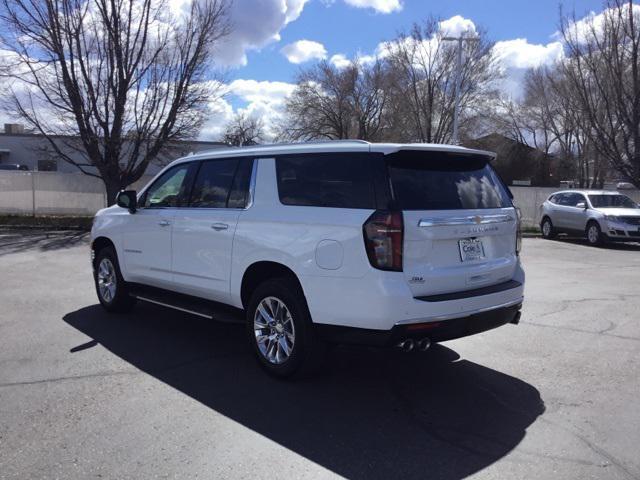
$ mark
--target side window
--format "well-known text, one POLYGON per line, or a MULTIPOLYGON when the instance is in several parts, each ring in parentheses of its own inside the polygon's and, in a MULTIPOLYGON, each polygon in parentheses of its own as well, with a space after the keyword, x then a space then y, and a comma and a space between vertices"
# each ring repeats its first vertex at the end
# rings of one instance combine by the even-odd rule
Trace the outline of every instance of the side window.
POLYGON ((280 201, 286 205, 366 209, 375 208, 375 194, 373 186, 371 160, 369 154, 337 153, 316 154, 284 156, 276 159, 277 180, 280 201))
POLYGON ((240 160, 232 186, 228 201, 228 208, 245 208, 249 200, 249 191, 254 159, 244 158, 240 160))
POLYGON ((559 205, 567 206, 569 201, 569 194, 564 193, 566 194, 557 194, 555 197, 555 203, 559 205))
POLYGON ((220 159, 203 161, 201 165, 196 178, 191 196, 190 208, 226 208, 235 174, 240 159, 234 158, 232 159, 220 159))
POLYGON ((557 194, 553 194, 555 195, 551 195, 548 199, 548 201, 552 203, 557 204, 558 202, 559 195, 557 194))
POLYGON ((189 186, 188 183, 188 173, 192 164, 181 164, 167 171, 159 178, 154 183, 145 193, 143 205, 146 208, 178 207, 184 205, 189 186))
POLYGON ((568 193, 570 194, 566 194, 567 200, 565 204, 569 206, 575 207, 580 201, 583 201, 582 195, 575 193, 568 193))

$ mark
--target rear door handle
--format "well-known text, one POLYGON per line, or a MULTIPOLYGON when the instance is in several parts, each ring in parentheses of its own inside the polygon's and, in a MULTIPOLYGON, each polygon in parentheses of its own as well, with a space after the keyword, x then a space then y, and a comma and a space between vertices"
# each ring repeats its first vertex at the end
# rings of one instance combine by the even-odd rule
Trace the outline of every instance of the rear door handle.
POLYGON ((215 223, 210 227, 213 229, 217 231, 227 230, 229 227, 229 225, 224 223, 215 223))
POLYGON ((162 220, 158 222, 158 225, 163 227, 171 225, 170 224, 170 222, 166 220, 162 220))

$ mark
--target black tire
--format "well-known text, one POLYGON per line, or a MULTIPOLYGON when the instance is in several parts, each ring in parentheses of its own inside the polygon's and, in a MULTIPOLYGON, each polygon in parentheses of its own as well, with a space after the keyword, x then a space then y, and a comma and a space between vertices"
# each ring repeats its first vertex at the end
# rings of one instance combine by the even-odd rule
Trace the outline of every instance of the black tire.
POLYGON ((592 220, 588 222, 586 227, 585 234, 588 243, 593 246, 602 246, 605 242, 605 237, 601 230, 598 222, 592 220))
POLYGON ((136 303, 136 299, 129 294, 129 288, 127 283, 123 278, 119 266, 117 255, 113 247, 105 247, 98 251, 95 258, 94 271, 94 281, 98 298, 101 304, 108 312, 117 313, 124 313, 130 311, 136 303), (105 289, 111 293, 107 295, 104 288, 101 289, 100 280, 101 273, 100 272, 101 267, 108 268, 111 266, 113 273, 107 276, 114 285, 114 289, 105 289))
POLYGON ((544 217, 540 225, 541 230, 543 238, 548 239, 552 239, 556 237, 557 233, 554 228, 551 219, 548 217, 544 217))
MULTIPOLYGON (((326 351, 326 345, 317 337, 303 292, 296 279, 288 277, 282 277, 267 280, 259 285, 252 294, 248 303, 246 325, 248 338, 251 345, 261 366, 271 375, 281 378, 285 378, 294 376, 300 378, 316 372, 325 357, 326 351), (273 323, 274 326, 261 329, 263 342, 259 342, 254 323, 256 319, 258 307, 264 302, 273 302, 273 299, 280 301, 287 310, 279 310, 285 317, 288 310, 288 320, 273 323), (277 323, 284 328, 290 329, 291 325, 286 325, 289 321, 293 323, 294 342, 289 341, 291 337, 287 335, 288 331, 276 331, 277 323), (276 349, 275 354, 280 353, 280 358, 269 360, 268 354, 262 350, 273 351, 267 348, 270 344, 276 349), (283 339, 289 351, 285 359, 282 344, 283 339), (270 340, 274 335, 279 336, 279 340, 270 340)), ((261 313, 258 319, 260 323, 267 323, 261 313)))

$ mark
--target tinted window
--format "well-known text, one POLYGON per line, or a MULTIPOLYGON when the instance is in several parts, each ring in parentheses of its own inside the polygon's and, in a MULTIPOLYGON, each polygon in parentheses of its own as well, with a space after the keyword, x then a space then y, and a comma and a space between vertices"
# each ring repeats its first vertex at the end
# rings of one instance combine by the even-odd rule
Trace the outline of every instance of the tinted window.
POLYGON ((582 194, 574 193, 566 193, 568 194, 564 194, 565 199, 564 200, 563 205, 570 206, 577 206, 578 203, 586 201, 584 196, 582 194))
POLYGON ((211 160, 202 162, 196 178, 191 196, 190 207, 203 208, 225 208, 226 206, 234 177, 239 161, 238 159, 221 159, 217 160, 211 160))
POLYGON ((232 186, 228 202, 228 208, 245 208, 249 199, 249 193, 250 183, 253 165, 253 160, 245 158, 240 160, 232 186))
POLYGON ((157 179, 151 187, 145 193, 144 207, 150 208, 173 207, 177 207, 185 204, 186 195, 188 188, 187 175, 191 164, 181 164, 167 171, 157 179))
POLYGON ((570 201, 570 194, 562 193, 564 194, 556 194, 555 197, 555 203, 559 204, 560 205, 568 205, 570 201))
POLYGON ((589 195, 589 199, 594 208, 638 208, 634 201, 628 197, 624 195, 589 195))
POLYGON ((279 196, 281 202, 286 205, 371 209, 375 208, 375 199, 370 161, 370 156, 366 154, 358 154, 332 153, 313 155, 280 157, 276 161, 279 196))
POLYGON ((387 164, 397 208, 408 210, 441 210, 464 209, 483 209, 508 207, 512 205, 506 189, 490 165, 487 157, 475 155, 464 155, 441 152, 403 151, 387 156, 387 164))

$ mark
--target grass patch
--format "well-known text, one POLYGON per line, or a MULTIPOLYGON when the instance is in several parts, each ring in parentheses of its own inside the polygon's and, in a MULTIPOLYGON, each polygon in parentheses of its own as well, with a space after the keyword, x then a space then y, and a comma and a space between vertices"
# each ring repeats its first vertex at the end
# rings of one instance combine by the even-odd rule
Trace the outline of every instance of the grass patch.
POLYGON ((77 230, 90 231, 93 217, 83 216, 40 216, 4 215, 0 215, 0 227, 7 228, 13 228, 17 229, 26 228, 56 230, 77 230))

